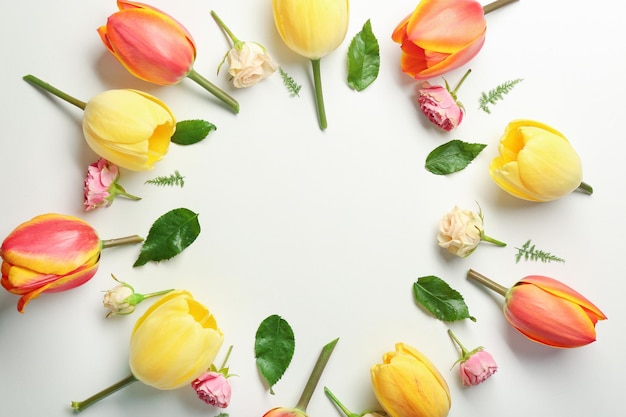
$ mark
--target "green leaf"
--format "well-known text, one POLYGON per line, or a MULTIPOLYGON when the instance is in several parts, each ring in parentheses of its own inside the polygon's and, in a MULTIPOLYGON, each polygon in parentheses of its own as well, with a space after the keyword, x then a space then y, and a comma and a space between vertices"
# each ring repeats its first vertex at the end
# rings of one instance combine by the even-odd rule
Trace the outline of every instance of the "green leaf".
POLYGON ((158 176, 152 179, 145 181, 145 184, 150 184, 158 186, 178 186, 182 188, 184 185, 184 179, 185 177, 180 174, 178 170, 175 170, 174 174, 170 174, 169 176, 158 176))
POLYGON ((282 67, 279 67, 279 72, 282 79, 284 85, 290 93, 290 97, 298 96, 302 86, 295 81, 286 71, 284 71, 282 67))
POLYGON ((257 367, 270 386, 270 393, 274 394, 272 388, 280 379, 288 367, 292 359, 295 347, 295 340, 293 331, 289 324, 282 318, 278 315, 271 315, 262 321, 256 332, 255 343, 255 355, 257 367))
POLYGON ((372 83, 378 77, 380 63, 379 46, 378 42, 372 30, 369 18, 363 26, 362 30, 352 39, 348 52, 348 75, 347 80, 349 87, 357 91, 362 91, 372 83))
POLYGON ((462 170, 469 165, 486 146, 485 144, 473 143, 467 143, 456 139, 448 142, 436 148, 427 156, 425 166, 427 170, 436 175, 444 175, 456 172, 462 170))
POLYGON ((168 212, 156 220, 151 227, 147 237, 143 244, 138 258, 133 266, 135 267, 144 265, 149 261, 153 261, 157 262, 169 259, 177 255, 194 242, 200 232, 200 226, 198 220, 198 214, 191 211, 185 208, 178 208, 168 212))
POLYGON ((462 295, 452 288, 443 280, 435 276, 425 276, 419 278, 413 285, 415 300, 438 319, 446 322, 450 322, 468 318, 473 321, 477 321, 474 317, 470 316, 468 308, 464 301, 462 295))
POLYGON ((479 109, 481 109, 490 115, 491 112, 488 106, 490 104, 495 105, 498 100, 503 100, 504 96, 512 90, 514 86, 524 80, 522 79, 516 79, 507 81, 486 93, 483 92, 479 100, 479 109))
POLYGON ((564 259, 545 251, 537 249, 533 243, 532 246, 530 238, 521 248, 517 248, 518 252, 515 256, 517 264, 523 257, 525 261, 531 260, 532 261, 540 261, 546 263, 553 262, 565 262, 564 259))
POLYGON ((207 137, 210 132, 216 130, 216 126, 209 122, 202 120, 184 120, 186 121, 181 121, 176 124, 176 130, 171 139, 172 142, 181 145, 190 145, 201 141, 207 137))

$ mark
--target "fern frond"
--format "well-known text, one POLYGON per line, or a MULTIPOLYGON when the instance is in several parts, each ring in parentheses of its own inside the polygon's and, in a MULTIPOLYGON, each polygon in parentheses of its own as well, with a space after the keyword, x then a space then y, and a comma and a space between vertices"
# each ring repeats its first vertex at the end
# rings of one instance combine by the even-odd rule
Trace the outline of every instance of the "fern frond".
POLYGON ((479 108, 486 112, 486 113, 490 114, 491 112, 488 106, 490 104, 494 106, 497 100, 502 100, 504 95, 509 93, 513 88, 514 86, 524 80, 522 79, 516 79, 507 81, 492 89, 487 93, 482 92, 479 102, 479 108))
POLYGON ((540 261, 546 263, 553 261, 556 262, 565 262, 565 260, 548 252, 543 251, 536 248, 534 244, 531 245, 531 240, 528 240, 521 248, 517 248, 518 252, 515 257, 517 264, 523 257, 525 261, 540 261))
POLYGON ((168 176, 159 176, 153 179, 145 181, 145 184, 150 184, 158 186, 178 186, 182 188, 184 185, 184 176, 181 176, 177 169, 174 173, 168 176))
POLYGON ((298 96, 302 86, 299 84, 280 67, 279 68, 279 72, 281 76, 283 83, 287 89, 290 93, 290 97, 298 96))

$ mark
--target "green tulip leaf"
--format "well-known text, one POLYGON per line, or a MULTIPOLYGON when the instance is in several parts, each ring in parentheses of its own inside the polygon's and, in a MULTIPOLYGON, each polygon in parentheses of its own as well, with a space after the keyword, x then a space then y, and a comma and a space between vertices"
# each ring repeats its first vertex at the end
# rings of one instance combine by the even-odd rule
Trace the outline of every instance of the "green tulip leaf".
POLYGON ((181 121, 176 124, 176 130, 174 134, 171 138, 171 141, 179 145, 190 145, 201 141, 207 137, 210 132, 216 130, 216 126, 209 122, 202 120, 184 120, 186 121, 181 121))
POLYGON ((379 45, 377 39, 373 33, 369 18, 365 23, 361 31, 352 39, 348 52, 348 75, 347 80, 349 87, 357 91, 362 91, 372 83, 377 77, 379 72, 380 62, 379 45))
POLYGON ((468 318, 473 321, 477 320, 469 314, 469 310, 461 294, 452 288, 443 280, 435 276, 425 276, 420 278, 413 284, 414 295, 417 302, 438 319, 447 322, 457 321, 468 318))
POLYGON ((270 393, 274 394, 272 387, 279 381, 291 362, 294 353, 295 345, 295 339, 293 331, 288 322, 278 315, 271 315, 262 321, 256 332, 255 343, 255 356, 257 366, 263 376, 268 381, 270 393))
POLYGON ((467 167, 487 145, 476 143, 469 143, 456 139, 448 142, 434 149, 427 157, 425 166, 427 170, 436 175, 445 175, 460 171, 467 167))
POLYGON ((141 248, 139 256, 133 266, 135 267, 144 265, 149 261, 153 261, 157 262, 169 259, 177 255, 194 242, 200 232, 200 226, 198 220, 198 214, 191 211, 185 208, 178 208, 168 212, 156 220, 151 227, 147 236, 141 248))

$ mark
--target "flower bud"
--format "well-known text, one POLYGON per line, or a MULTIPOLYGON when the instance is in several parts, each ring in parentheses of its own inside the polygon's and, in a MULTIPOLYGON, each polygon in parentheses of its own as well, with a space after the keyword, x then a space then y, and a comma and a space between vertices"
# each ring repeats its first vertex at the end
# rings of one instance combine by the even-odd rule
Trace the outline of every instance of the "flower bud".
POLYGON ((123 187, 117 183, 120 175, 118 167, 101 157, 100 159, 88 167, 87 174, 84 180, 84 205, 86 212, 101 207, 107 207, 111 205, 116 195, 122 195, 135 200, 141 199, 140 198, 126 193, 123 187))
POLYGON ((278 68, 263 46, 253 42, 242 42, 229 50, 226 57, 229 66, 228 73, 231 75, 234 87, 239 88, 245 88, 253 85, 273 74, 278 68))
POLYGON ((491 354, 485 351, 483 347, 479 347, 471 351, 467 350, 449 328, 448 333, 461 350, 461 358, 455 363, 459 363, 459 369, 463 386, 471 386, 479 384, 483 382, 496 372, 498 367, 494 359, 491 354))
POLYGON ((14 229, 4 240, 0 249, 2 278, 1 283, 6 290, 12 293, 22 295, 18 303, 18 311, 22 312, 28 302, 43 293, 59 292, 79 286, 93 277, 97 271, 102 247, 102 243, 94 229, 87 223, 79 218, 58 214, 51 213, 37 216, 14 229))
POLYGON ((177 290, 168 293, 155 302, 137 321, 132 332, 129 354, 129 364, 133 375, 143 383, 158 389, 167 390, 175 389, 189 384, 211 366, 223 342, 223 335, 213 315, 188 292, 183 290, 177 290))
POLYGON ((432 123, 444 130, 449 131, 454 129, 462 122, 464 113, 462 108, 451 94, 445 87, 436 85, 431 85, 427 82, 423 82, 422 86, 418 91, 418 103, 422 112, 432 123))
POLYGON ((415 349, 403 343, 396 343, 395 352, 389 352, 383 355, 383 363, 371 367, 371 381, 375 395, 383 409, 392 417, 446 417, 451 405, 449 388, 444 378, 434 365, 421 353, 415 349))
POLYGON ((191 70, 196 57, 196 48, 194 40, 186 28, 169 15, 153 7, 140 3, 118 0, 117 4, 119 11, 108 17, 106 25, 99 27, 98 32, 104 45, 123 66, 133 75, 145 81, 161 85, 168 85, 177 83, 183 79, 191 70))
POLYGON ((582 181, 582 165, 578 155, 564 135, 550 126, 531 120, 514 120, 507 126, 499 144, 499 156, 493 159, 489 168, 489 173, 496 184, 513 196, 530 201, 543 202, 558 199, 570 193, 579 187, 582 181))
POLYGON ((135 309, 135 305, 129 302, 130 297, 134 294, 134 290, 131 286, 124 284, 118 284, 118 285, 107 291, 104 296, 103 303, 104 307, 110 310, 106 317, 113 315, 124 315, 131 314, 135 309))
POLYGON ((124 168, 135 171, 146 171, 152 169, 154 163, 162 159, 168 151, 171 138, 176 128, 176 119, 168 107, 154 96, 137 90, 126 89, 124 90, 109 90, 97 95, 90 100, 85 107, 82 124, 85 138, 88 144, 94 152, 112 163, 124 168))
POLYGON ((393 41, 400 44, 402 49, 401 66, 403 72, 419 80, 425 80, 453 70, 469 62, 481 49, 485 41, 486 25, 483 8, 479 2, 474 0, 421 0, 413 12, 398 24, 392 35, 393 41))
POLYGON ((507 291, 505 298, 504 314, 509 323, 532 341, 555 347, 570 348, 582 346, 595 341, 596 337, 595 325, 599 321, 607 318, 597 307, 586 298, 571 288, 557 280, 548 277, 535 275, 523 278, 507 291))
POLYGON ((485 235, 482 212, 475 212, 455 206, 452 211, 443 216, 439 224, 438 241, 440 247, 446 249, 451 253, 460 257, 467 257, 473 252, 481 241, 486 241, 494 244, 498 246, 506 246, 506 244, 490 237, 485 235))
POLYGON ((196 392, 199 398, 208 404, 221 408, 226 408, 230 402, 231 396, 231 387, 230 383, 225 375, 219 372, 204 372, 191 383, 192 387, 196 392))

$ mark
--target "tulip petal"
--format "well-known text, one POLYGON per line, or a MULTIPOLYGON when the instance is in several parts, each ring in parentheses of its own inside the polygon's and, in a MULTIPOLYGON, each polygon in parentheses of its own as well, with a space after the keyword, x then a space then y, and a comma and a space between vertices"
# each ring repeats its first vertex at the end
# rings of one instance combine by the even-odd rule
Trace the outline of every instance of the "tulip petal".
POLYGON ((486 29, 486 23, 482 6, 476 0, 448 0, 424 1, 419 2, 407 25, 407 38, 423 49, 435 51, 442 53, 455 53, 468 45, 468 39, 472 42, 479 37, 484 37, 486 29))
POLYGON ((518 282, 533 284, 556 296, 570 301, 579 305, 589 312, 589 316, 594 324, 599 320, 607 319, 604 313, 596 306, 584 296, 570 287, 559 281, 549 277, 533 275, 525 277, 518 282))
POLYGON ((553 347, 570 348, 586 345, 596 340, 595 324, 589 317, 587 313, 581 306, 568 300, 557 297, 533 284, 520 284, 512 288, 507 295, 507 301, 505 305, 504 312, 506 318, 512 326, 533 341, 553 347))
POLYGON ((5 262, 15 265, 22 265, 33 271, 49 274, 63 275, 75 270, 83 265, 101 251, 101 241, 93 228, 87 223, 75 217, 56 214, 45 214, 36 217, 20 225, 5 239, 0 248, 0 254, 5 262))

